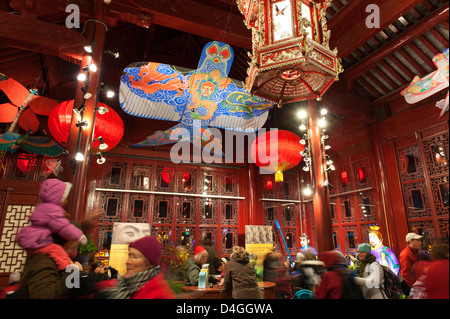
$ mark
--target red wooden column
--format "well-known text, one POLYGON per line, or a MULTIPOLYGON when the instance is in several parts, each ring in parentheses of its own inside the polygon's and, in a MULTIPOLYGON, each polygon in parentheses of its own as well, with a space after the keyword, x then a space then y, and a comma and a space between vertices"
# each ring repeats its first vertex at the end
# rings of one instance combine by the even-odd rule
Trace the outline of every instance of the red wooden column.
POLYGON ((325 251, 329 251, 334 249, 332 233, 332 222, 329 195, 328 190, 324 187, 325 175, 322 156, 321 131, 317 124, 319 118, 318 105, 317 100, 308 100, 309 126, 310 146, 312 166, 310 172, 314 186, 313 201, 314 215, 316 227, 317 241, 317 248, 318 252, 325 251))
MULTIPOLYGON (((71 215, 71 219, 77 222, 84 221, 88 192, 88 185, 89 169, 91 158, 91 148, 93 140, 93 132, 97 102, 98 102, 98 92, 103 52, 105 36, 107 31, 106 26, 103 22, 104 18, 103 0, 96 0, 93 5, 94 19, 86 21, 85 35, 88 41, 93 43, 93 52, 90 54, 86 52, 82 59, 80 67, 80 73, 86 73, 88 82, 88 92, 92 94, 91 98, 84 101, 85 107, 82 118, 82 121, 88 120, 89 125, 81 128, 75 126, 80 118, 73 113, 69 134, 68 145, 68 155, 64 168, 63 176, 64 180, 72 183, 73 185, 69 199, 67 210, 71 215), (97 65, 97 72, 89 71, 83 71, 82 69, 91 63, 97 65), (85 157, 84 161, 75 161, 75 155, 79 152, 85 157)), ((83 104, 84 94, 81 89, 86 84, 79 80, 74 101, 74 109, 79 107, 83 104)))

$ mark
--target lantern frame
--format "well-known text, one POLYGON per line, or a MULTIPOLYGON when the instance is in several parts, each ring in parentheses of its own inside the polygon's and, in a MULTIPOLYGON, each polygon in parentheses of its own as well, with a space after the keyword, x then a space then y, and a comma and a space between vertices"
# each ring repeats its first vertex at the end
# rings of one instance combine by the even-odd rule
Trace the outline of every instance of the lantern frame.
POLYGON ((321 98, 334 81, 338 80, 338 75, 343 71, 340 60, 337 56, 337 50, 330 50, 329 46, 330 32, 327 27, 325 13, 332 0, 313 1, 309 0, 237 0, 238 5, 245 18, 244 22, 252 31, 253 52, 249 55, 251 59, 250 66, 247 72, 248 76, 245 83, 245 88, 252 94, 271 101, 280 105, 304 100, 321 98), (274 37, 274 31, 276 27, 273 17, 285 8, 278 8, 277 4, 290 5, 291 36, 280 39, 274 37), (310 14, 309 19, 303 16, 302 10, 305 6, 309 8, 310 14), (308 34, 307 29, 311 30, 312 34, 308 34))

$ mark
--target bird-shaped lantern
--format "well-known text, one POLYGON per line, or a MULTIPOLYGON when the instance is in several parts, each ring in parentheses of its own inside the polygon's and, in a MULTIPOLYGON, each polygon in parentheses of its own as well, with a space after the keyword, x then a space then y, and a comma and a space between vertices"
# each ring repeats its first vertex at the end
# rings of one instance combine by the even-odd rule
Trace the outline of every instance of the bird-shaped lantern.
MULTIPOLYGON (((415 76, 412 82, 406 88, 401 91, 401 95, 404 96, 407 103, 412 104, 416 103, 440 91, 449 87, 449 50, 448 48, 442 53, 440 53, 433 57, 433 61, 437 68, 435 71, 422 78, 415 76)), ((439 118, 440 118, 449 110, 449 94, 447 89, 446 98, 437 102, 436 106, 442 109, 439 118)))
POLYGON ((329 50, 330 29, 328 30, 325 16, 327 7, 331 4, 331 0, 236 0, 239 8, 244 17, 244 22, 252 31, 253 53, 249 54, 251 61, 245 88, 252 94, 277 103, 279 107, 283 104, 305 100, 321 98, 342 71, 340 60, 337 56, 337 50, 329 50))
MULTIPOLYGON (((163 131, 157 131, 143 141, 132 146, 143 147, 175 143, 183 140, 188 140, 195 145, 201 147, 215 139, 208 128, 213 127, 245 132, 254 132, 264 125, 273 103, 264 99, 251 95, 238 83, 228 77, 234 55, 232 48, 227 44, 213 40, 205 45, 196 70, 190 70, 165 64, 150 62, 138 62, 128 66, 121 77, 119 102, 123 110, 130 115, 146 118, 180 122, 175 126, 163 131)), ((216 155, 220 153, 221 144, 215 150, 216 155)))

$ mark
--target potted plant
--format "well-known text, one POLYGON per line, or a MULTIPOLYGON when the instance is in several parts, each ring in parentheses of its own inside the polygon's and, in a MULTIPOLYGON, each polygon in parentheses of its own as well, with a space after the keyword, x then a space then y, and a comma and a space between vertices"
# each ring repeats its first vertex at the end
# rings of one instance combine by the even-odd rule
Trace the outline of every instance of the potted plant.
POLYGON ((84 245, 79 245, 77 251, 77 255, 76 260, 81 263, 83 267, 87 267, 89 264, 90 258, 99 250, 93 240, 93 236, 89 234, 88 238, 88 242, 84 245))

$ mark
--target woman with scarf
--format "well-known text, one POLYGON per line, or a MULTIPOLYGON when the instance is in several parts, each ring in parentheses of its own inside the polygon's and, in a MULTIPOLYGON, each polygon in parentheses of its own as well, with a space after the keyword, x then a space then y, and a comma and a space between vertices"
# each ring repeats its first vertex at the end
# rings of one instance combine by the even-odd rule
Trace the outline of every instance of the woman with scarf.
POLYGON ((361 287, 364 299, 387 299, 385 294, 383 290, 384 281, 384 277, 383 270, 380 264, 376 261, 376 257, 371 253, 371 246, 367 243, 363 243, 358 246, 357 251, 357 257, 360 262, 359 269, 359 276, 355 278, 355 282, 361 287))
POLYGON ((117 299, 172 299, 177 298, 166 281, 160 269, 161 251, 161 243, 153 236, 146 236, 129 244, 129 252, 128 259, 126 263, 127 269, 126 273, 118 280, 112 280, 100 282, 101 286, 97 285, 98 290, 103 290, 95 296, 98 298, 117 299))

